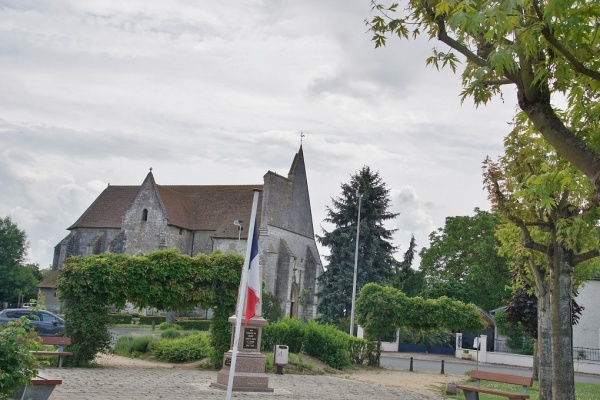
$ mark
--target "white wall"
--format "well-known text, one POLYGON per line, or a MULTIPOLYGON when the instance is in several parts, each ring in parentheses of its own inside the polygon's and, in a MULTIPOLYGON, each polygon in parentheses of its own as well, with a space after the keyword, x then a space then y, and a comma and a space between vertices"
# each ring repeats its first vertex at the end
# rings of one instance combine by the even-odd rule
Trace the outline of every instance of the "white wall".
POLYGON ((583 284, 580 288, 576 300, 579 305, 584 307, 579 323, 573 326, 573 346, 578 347, 591 348, 595 349, 600 348, 600 280, 592 280, 583 284))

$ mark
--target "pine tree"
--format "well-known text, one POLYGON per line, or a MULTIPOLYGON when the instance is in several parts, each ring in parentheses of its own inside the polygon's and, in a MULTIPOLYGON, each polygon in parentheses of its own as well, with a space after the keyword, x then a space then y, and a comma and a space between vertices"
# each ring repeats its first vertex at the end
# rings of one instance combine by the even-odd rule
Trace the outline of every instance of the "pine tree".
POLYGON ((364 166, 358 173, 352 176, 350 182, 341 185, 342 193, 339 197, 332 199, 332 206, 327 208, 325 221, 336 226, 330 233, 323 229, 325 235, 316 237, 320 243, 330 249, 330 255, 325 257, 329 263, 326 271, 320 276, 320 283, 318 312, 322 321, 338 324, 341 319, 349 316, 351 312, 352 294, 359 199, 357 195, 358 190, 362 192, 357 274, 357 296, 361 287, 368 283, 373 282, 382 285, 388 283, 395 269, 396 260, 392 256, 396 248, 391 243, 392 236, 395 231, 384 228, 384 222, 394 218, 399 214, 388 212, 390 203, 389 191, 377 172, 373 172, 368 166, 364 166))
POLYGON ((412 266, 417 250, 417 245, 413 234, 410 241, 408 250, 404 254, 403 261, 396 263, 394 273, 390 281, 390 285, 399 290, 400 290, 410 297, 419 296, 425 285, 425 278, 422 271, 413 269, 412 266))

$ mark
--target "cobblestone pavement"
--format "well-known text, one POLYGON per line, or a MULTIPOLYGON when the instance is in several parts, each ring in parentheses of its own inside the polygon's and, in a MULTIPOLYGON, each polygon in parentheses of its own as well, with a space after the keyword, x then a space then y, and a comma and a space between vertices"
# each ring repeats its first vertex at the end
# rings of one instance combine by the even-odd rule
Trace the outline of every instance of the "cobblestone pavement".
MULTIPOLYGON (((63 380, 62 385, 57 386, 49 400, 114 400, 199 399, 225 399, 227 392, 209 387, 211 382, 216 382, 217 372, 183 369, 149 368, 63 368, 46 370, 47 374, 63 380)), ((337 377, 300 375, 269 375, 269 387, 275 389, 273 393, 232 392, 235 399, 300 399, 305 400, 366 399, 439 400, 441 397, 433 397, 386 387, 368 384, 337 377)))

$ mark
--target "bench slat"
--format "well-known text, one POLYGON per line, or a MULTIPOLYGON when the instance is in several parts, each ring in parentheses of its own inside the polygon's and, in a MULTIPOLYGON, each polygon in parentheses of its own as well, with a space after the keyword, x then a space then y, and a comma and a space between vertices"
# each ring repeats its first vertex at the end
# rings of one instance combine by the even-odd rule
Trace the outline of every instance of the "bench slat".
POLYGON ((513 375, 501 373, 479 370, 471 370, 471 378, 505 383, 517 385, 527 386, 529 387, 533 385, 533 376, 527 376, 513 375))
POLYGON ((46 345, 65 346, 71 345, 71 338, 67 337, 49 336, 43 336, 41 337, 42 341, 42 344, 46 345))
POLYGON ((472 386, 456 385, 457 389, 460 389, 464 391, 472 392, 476 392, 489 394, 496 395, 504 397, 511 399, 528 399, 530 396, 526 394, 521 394, 512 392, 508 392, 491 389, 472 386))
POLYGON ((37 376, 31 379, 31 384, 34 385, 58 385, 62 384, 62 380, 60 379, 51 378, 46 375, 42 374, 44 373, 39 372, 37 376))
POLYGON ((35 355, 50 356, 71 356, 74 354, 71 352, 51 351, 31 351, 31 354, 35 355))

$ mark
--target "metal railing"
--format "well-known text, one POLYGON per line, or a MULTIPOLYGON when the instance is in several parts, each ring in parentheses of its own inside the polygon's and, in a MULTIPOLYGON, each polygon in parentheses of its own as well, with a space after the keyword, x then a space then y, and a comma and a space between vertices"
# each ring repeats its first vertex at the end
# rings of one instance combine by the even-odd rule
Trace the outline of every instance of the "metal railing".
POLYGON ((573 359, 578 360, 592 361, 596 362, 600 361, 600 349, 596 349, 579 347, 573 347, 573 359))

